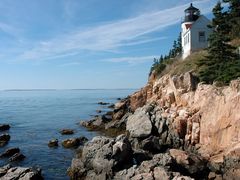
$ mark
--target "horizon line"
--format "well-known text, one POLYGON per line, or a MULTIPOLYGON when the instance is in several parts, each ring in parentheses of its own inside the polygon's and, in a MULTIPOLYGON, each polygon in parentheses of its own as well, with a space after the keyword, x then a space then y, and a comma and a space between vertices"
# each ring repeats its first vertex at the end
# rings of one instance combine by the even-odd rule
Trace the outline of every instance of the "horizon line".
POLYGON ((142 88, 77 88, 63 89, 65 88, 61 89, 47 88, 40 89, 42 88, 38 89, 39 88, 35 89, 23 89, 19 88, 21 89, 0 89, 0 91, 55 91, 70 90, 74 91, 75 90, 137 90, 142 88))

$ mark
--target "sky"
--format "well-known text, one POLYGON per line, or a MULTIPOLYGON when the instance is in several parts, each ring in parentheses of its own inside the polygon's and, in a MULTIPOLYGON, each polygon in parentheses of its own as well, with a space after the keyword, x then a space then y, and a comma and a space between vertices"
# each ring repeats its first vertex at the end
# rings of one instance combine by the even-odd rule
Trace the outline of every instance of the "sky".
POLYGON ((157 58, 167 53, 171 47, 173 42, 177 38, 180 31, 181 20, 184 15, 184 11, 192 1, 195 7, 199 8, 204 15, 211 18, 211 11, 217 0, 144 0, 0 0, 0 89, 95 89, 140 88, 146 84, 150 67, 155 57, 157 58))

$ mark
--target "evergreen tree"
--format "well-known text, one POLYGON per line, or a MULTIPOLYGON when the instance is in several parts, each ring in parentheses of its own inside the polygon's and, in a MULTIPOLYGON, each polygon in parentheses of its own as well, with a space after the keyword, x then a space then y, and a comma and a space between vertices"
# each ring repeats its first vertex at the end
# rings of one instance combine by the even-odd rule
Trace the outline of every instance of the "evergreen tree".
POLYGON ((159 61, 162 62, 163 62, 164 59, 162 54, 159 61))
POLYGON ((181 31, 177 40, 177 55, 182 54, 182 44, 181 31))
POLYGON ((229 7, 228 16, 227 20, 228 22, 231 27, 231 34, 232 38, 238 37, 239 39, 240 37, 240 30, 239 32, 240 24, 240 0, 223 0, 223 2, 228 3, 229 3, 229 7))
POLYGON ((168 59, 171 58, 172 58, 172 49, 170 49, 168 55, 168 59))
POLYGON ((213 12, 214 18, 213 18, 211 27, 213 31, 209 38, 208 56, 207 56, 198 63, 200 70, 199 74, 200 76, 200 80, 208 83, 212 83, 216 81, 227 83, 232 79, 239 75, 238 69, 240 73, 240 66, 236 67, 237 64, 240 64, 237 58, 236 54, 233 53, 233 47, 227 43, 231 40, 228 35, 230 30, 230 27, 226 21, 226 13, 221 12, 223 9, 219 1, 216 6, 213 8, 213 12))
POLYGON ((177 43, 177 42, 178 41, 174 40, 172 53, 173 57, 176 57, 177 53, 177 47, 178 49, 177 43))

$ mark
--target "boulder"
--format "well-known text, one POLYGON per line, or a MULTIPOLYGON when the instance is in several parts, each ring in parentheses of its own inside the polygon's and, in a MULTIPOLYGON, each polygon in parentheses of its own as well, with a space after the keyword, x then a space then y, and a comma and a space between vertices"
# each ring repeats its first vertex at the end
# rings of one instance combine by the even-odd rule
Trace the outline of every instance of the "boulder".
POLYGON ((53 139, 49 141, 48 144, 49 147, 57 147, 58 145, 58 139, 53 139))
POLYGON ((1 154, 0 153, 0 157, 9 157, 14 155, 15 154, 20 152, 20 149, 18 148, 10 148, 6 150, 4 150, 6 151, 1 154))
POLYGON ((5 131, 10 129, 10 125, 6 124, 0 124, 0 131, 5 131))
POLYGON ((150 120, 149 115, 148 115, 143 111, 140 109, 136 111, 135 112, 133 115, 129 116, 127 121, 126 130, 129 131, 131 137, 139 138, 143 138, 147 137, 151 134, 152 130, 152 122, 150 120))
POLYGON ((1 135, 0 136, 0 147, 6 145, 10 139, 10 135, 8 134, 3 134, 1 135))
POLYGON ((84 144, 88 139, 86 137, 82 136, 83 137, 75 138, 70 138, 62 141, 62 146, 66 148, 77 148, 79 146, 84 144))
POLYGON ((74 130, 70 129, 63 129, 59 132, 63 135, 70 135, 74 134, 74 130))
POLYGON ((9 141, 10 139, 10 135, 8 134, 3 134, 1 135, 0 136, 0 141, 9 141))
POLYGON ((107 105, 111 103, 102 102, 98 102, 99 105, 107 105))
POLYGON ((12 162, 17 161, 21 161, 25 159, 25 156, 21 153, 15 153, 10 159, 9 157, 9 161, 12 162))
POLYGON ((72 165, 68 172, 71 177, 72 178, 77 176, 82 178, 91 179, 91 177, 110 177, 113 175, 113 171, 123 168, 128 165, 132 163, 132 151, 130 143, 124 135, 120 135, 114 139, 100 136, 93 138, 90 142, 86 143, 82 150, 81 159, 75 159, 72 163, 72 165))
POLYGON ((107 115, 99 115, 101 116, 97 116, 93 119, 89 121, 80 121, 80 125, 89 129, 90 130, 104 130, 105 128, 105 124, 111 121, 111 118, 107 115))
POLYGON ((78 139, 76 138, 70 138, 62 141, 62 146, 66 148, 71 148, 75 147, 75 148, 79 146, 80 145, 78 139))
POLYGON ((0 167, 0 179, 3 180, 18 180, 16 179, 23 180, 43 180, 43 178, 41 174, 41 170, 39 169, 28 168, 22 167, 11 167, 10 165, 6 165, 8 166, 0 167))
POLYGON ((206 176, 205 171, 207 171, 207 167, 206 160, 202 157, 199 155, 194 154, 192 153, 188 153, 188 152, 176 149, 171 149, 169 150, 171 157, 175 160, 178 165, 184 169, 189 173, 193 175, 202 176, 206 176))

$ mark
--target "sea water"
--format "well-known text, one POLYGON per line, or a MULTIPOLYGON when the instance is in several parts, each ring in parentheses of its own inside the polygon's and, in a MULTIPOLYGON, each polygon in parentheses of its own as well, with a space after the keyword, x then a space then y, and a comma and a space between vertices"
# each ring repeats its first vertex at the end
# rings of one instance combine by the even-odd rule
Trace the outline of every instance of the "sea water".
MULTIPOLYGON (((67 169, 71 164, 71 161, 74 156, 76 150, 72 149, 66 149, 61 146, 61 141, 68 138, 84 136, 90 139, 97 135, 97 132, 91 132, 78 125, 80 120, 89 120, 96 114, 96 110, 108 111, 107 106, 96 104, 101 101, 104 102, 113 103, 117 102, 117 98, 123 98, 137 90, 35 90, 17 91, 13 90, 11 91, 0 91, 0 124, 3 123, 10 124, 11 128, 6 132, 10 134, 11 139, 7 145, 3 147, 0 147, 0 153, 4 152, 7 148, 15 147, 19 147, 22 153, 26 156, 25 160, 12 164, 15 166, 38 167, 42 169, 42 173, 45 179, 69 179, 66 173, 67 169), (55 138, 59 139, 59 148, 48 148, 48 141, 55 138), (76 132, 72 135, 61 135, 59 131, 65 128, 70 128, 76 132)), ((0 167, 8 163, 8 159, 0 159, 0 167)))

